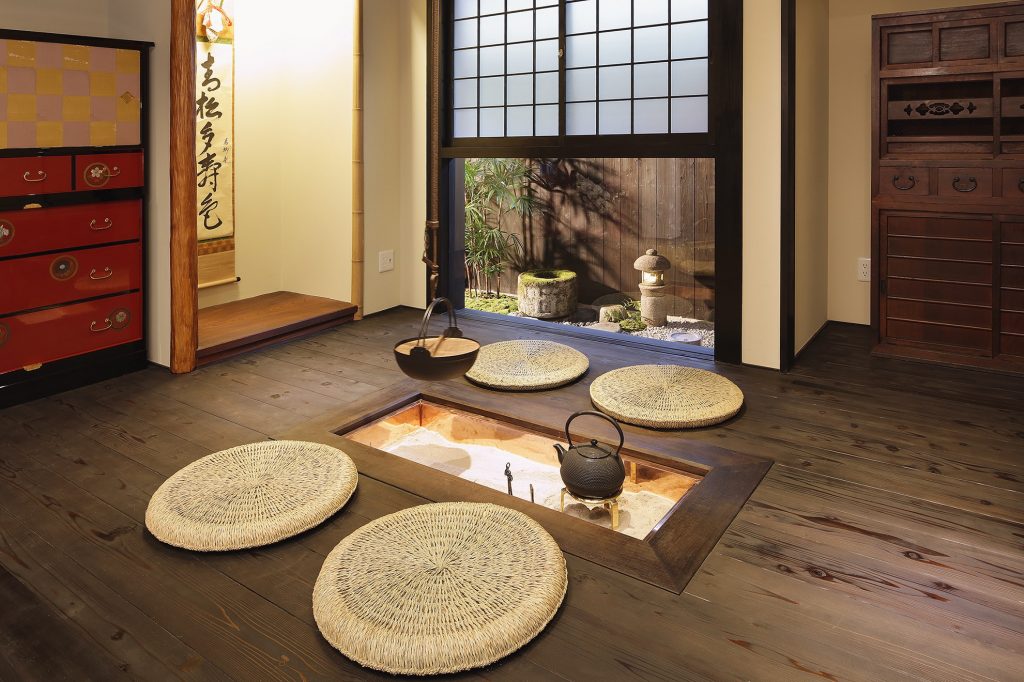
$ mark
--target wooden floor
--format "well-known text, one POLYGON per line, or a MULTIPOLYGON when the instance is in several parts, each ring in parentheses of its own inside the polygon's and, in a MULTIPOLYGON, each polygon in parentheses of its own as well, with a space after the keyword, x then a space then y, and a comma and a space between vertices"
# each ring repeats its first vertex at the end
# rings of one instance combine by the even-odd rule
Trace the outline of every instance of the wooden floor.
MULTIPOLYGON (((1024 651, 1024 383, 1018 378, 869 357, 869 336, 863 328, 836 325, 823 333, 789 376, 752 368, 718 367, 746 391, 747 409, 730 424, 684 436, 775 459, 775 465, 688 586, 679 596, 569 556, 570 588, 558 617, 534 643, 497 666, 462 676, 467 679, 536 680, 767 680, 1022 679, 1024 651)), ((310 589, 325 555, 341 538, 368 520, 422 500, 364 477, 349 507, 321 528, 265 550, 202 556, 162 546, 143 530, 148 496, 176 469, 211 451, 264 438, 402 381, 389 356, 393 342, 413 335, 420 315, 399 310, 207 367, 185 378, 154 369, 0 412, 0 679, 41 679, 380 679, 339 656, 318 635, 311 616, 310 589)), ((566 414, 585 406, 588 381, 613 366, 648 361, 684 361, 632 350, 618 358, 611 344, 572 340, 592 358, 593 370, 583 383, 560 392, 566 414)), ((465 331, 484 342, 512 335, 516 329, 468 322, 465 331)))
POLYGON ((197 356, 201 365, 314 331, 322 330, 351 320, 358 309, 354 304, 327 298, 284 291, 280 291, 212 306, 199 310, 199 332, 197 356))

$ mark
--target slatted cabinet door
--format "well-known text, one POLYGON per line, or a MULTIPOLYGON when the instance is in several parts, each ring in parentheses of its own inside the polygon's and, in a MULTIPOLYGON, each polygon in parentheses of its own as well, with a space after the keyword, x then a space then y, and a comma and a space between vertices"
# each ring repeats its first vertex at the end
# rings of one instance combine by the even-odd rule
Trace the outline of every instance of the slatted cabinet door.
POLYGON ((883 214, 880 221, 882 258, 880 319, 883 337, 894 343, 926 344, 937 349, 987 356, 993 355, 993 244, 994 222, 992 216, 888 212, 883 214))
POLYGON ((1024 217, 1002 221, 1000 226, 1001 246, 1000 250, 999 327, 1000 331, 999 344, 999 352, 1004 355, 1024 358, 1024 217))

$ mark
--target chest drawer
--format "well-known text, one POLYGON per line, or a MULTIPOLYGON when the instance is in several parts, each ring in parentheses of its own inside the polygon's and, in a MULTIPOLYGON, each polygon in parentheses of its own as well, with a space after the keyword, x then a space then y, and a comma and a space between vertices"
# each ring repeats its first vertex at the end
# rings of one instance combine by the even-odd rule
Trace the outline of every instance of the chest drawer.
POLYGON ((38 364, 42 364, 139 340, 142 336, 142 294, 131 294, 123 296, 108 298, 18 315, 0 318, 0 374, 38 364))
POLYGON ((1002 197, 1011 201, 1024 201, 1024 169, 1012 169, 1008 168, 1003 170, 1002 175, 1002 197))
POLYGON ((926 168, 902 167, 882 167, 879 171, 879 194, 887 196, 898 196, 912 197, 927 196, 930 192, 930 169, 926 168))
POLYGON ((0 262, 0 281, 5 283, 3 294, 0 298, 0 314, 59 304, 141 288, 141 244, 132 244, 88 249, 15 259, 0 262))
POLYGON ((71 156, 30 156, 28 157, 6 158, 0 159, 0 197, 22 196, 66 192, 72 191, 71 165, 71 156))
POLYGON ((142 152, 131 152, 129 153, 82 155, 76 157, 76 170, 75 191, 89 191, 141 187, 144 183, 144 161, 142 152))
POLYGON ((39 209, 0 212, 0 258, 114 242, 139 239, 141 235, 142 215, 142 200, 122 201, 39 209))
POLYGON ((958 197, 966 201, 974 199, 987 199, 993 196, 992 170, 984 168, 941 168, 937 170, 938 190, 938 196, 958 197))

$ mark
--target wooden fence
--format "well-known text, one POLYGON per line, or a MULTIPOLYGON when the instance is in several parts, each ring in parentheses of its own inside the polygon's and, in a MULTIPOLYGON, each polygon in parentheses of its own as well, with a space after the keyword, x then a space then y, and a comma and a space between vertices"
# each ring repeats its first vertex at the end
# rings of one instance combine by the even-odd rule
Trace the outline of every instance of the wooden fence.
MULTIPOLYGON (((632 268, 636 258, 650 248, 655 248, 673 263, 666 277, 672 298, 670 314, 706 320, 714 320, 714 220, 714 159, 673 159, 615 158, 561 160, 543 165, 540 175, 543 181, 531 186, 543 209, 524 219, 516 214, 506 215, 503 228, 522 237, 526 256, 521 268, 568 268, 578 273, 580 303, 602 302, 623 293, 638 295, 640 274, 632 268)), ((502 277, 502 291, 515 292, 519 268, 515 268, 502 277)))

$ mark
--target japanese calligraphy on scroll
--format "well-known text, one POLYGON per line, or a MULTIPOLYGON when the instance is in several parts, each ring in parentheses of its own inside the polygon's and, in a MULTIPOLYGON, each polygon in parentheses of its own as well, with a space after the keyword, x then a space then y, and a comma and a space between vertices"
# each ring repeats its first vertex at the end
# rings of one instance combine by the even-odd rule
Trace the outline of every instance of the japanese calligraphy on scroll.
POLYGON ((200 258, 200 271, 209 275, 200 279, 200 286, 234 278, 234 127, 234 31, 231 0, 197 0, 196 45, 196 172, 197 194, 196 219, 200 258), (217 262, 216 267, 210 267, 213 261, 217 262))

